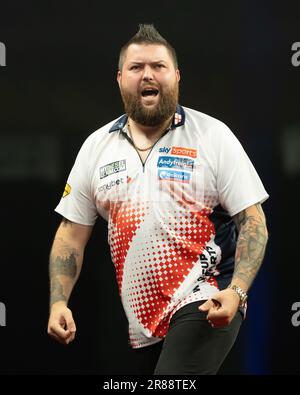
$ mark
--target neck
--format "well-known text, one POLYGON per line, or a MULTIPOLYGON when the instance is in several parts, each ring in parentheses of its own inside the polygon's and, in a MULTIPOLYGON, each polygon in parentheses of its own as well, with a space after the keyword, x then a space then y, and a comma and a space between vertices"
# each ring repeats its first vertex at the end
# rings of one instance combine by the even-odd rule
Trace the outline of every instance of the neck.
POLYGON ((146 126, 134 121, 132 118, 128 117, 128 122, 130 123, 130 127, 134 130, 136 134, 139 134, 147 136, 149 138, 154 137, 165 131, 170 125, 173 118, 173 116, 160 124, 155 126, 146 126))

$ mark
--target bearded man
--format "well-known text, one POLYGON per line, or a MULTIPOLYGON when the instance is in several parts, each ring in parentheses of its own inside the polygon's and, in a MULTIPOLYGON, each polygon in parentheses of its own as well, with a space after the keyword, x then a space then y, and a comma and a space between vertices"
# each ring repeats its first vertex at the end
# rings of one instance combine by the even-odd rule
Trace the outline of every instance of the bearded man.
POLYGON ((129 343, 136 362, 135 374, 186 375, 216 374, 235 341, 246 312, 248 291, 262 263, 268 236, 265 217, 261 205, 268 197, 260 178, 238 140, 224 123, 203 113, 178 104, 180 74, 175 50, 158 32, 153 25, 140 25, 138 33, 121 49, 117 78, 126 113, 91 134, 82 145, 68 179, 63 196, 55 210, 64 217, 55 236, 50 256, 50 277, 51 289, 48 334, 65 345, 74 340, 76 327, 68 302, 82 266, 84 251, 98 215, 108 220, 108 238, 121 299, 129 323, 129 343))

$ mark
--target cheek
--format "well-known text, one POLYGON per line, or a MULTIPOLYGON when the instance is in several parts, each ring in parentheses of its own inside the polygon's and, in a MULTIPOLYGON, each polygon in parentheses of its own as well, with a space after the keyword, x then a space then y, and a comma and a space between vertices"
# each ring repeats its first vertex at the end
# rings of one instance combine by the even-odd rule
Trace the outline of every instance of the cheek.
POLYGON ((177 81, 174 77, 173 75, 163 75, 159 77, 161 78, 157 78, 157 82, 161 85, 161 87, 165 89, 169 89, 174 86, 177 81))
POLYGON ((160 89, 162 93, 168 93, 174 89, 174 83, 165 83, 160 85, 160 89))
POLYGON ((138 80, 137 82, 136 78, 128 78, 124 81, 123 79, 121 86, 123 90, 124 89, 132 91, 136 91, 139 85, 138 80))

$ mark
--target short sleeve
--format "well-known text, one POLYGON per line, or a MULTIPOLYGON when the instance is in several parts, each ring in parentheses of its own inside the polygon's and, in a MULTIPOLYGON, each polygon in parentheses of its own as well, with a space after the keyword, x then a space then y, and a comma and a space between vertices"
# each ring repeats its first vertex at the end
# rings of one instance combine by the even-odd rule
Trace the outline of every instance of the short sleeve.
POLYGON ((232 132, 226 125, 222 124, 220 127, 217 142, 217 186, 220 204, 226 209, 231 216, 233 216, 246 208, 258 203, 263 203, 269 196, 265 189, 261 180, 248 156, 239 141, 232 132))
POLYGON ((83 144, 77 156, 74 164, 69 175, 63 195, 59 203, 55 209, 55 211, 71 221, 84 225, 94 225, 98 215, 95 203, 91 191, 91 176, 89 166, 89 162, 91 146, 91 135, 83 144))

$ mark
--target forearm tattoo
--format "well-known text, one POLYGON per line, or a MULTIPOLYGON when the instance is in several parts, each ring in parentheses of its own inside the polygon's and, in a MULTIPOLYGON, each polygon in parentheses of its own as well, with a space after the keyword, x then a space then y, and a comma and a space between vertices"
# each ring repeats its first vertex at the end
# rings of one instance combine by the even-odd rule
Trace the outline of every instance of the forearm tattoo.
POLYGON ((50 257, 49 273, 50 277, 50 307, 54 303, 58 301, 67 301, 67 297, 65 293, 64 286, 64 278, 61 276, 64 276, 74 281, 77 273, 77 268, 76 257, 79 255, 76 249, 68 247, 68 246, 61 238, 57 239, 57 244, 60 247, 55 249, 56 251, 52 251, 50 257))
POLYGON ((245 210, 238 214, 234 219, 239 231, 239 235, 237 243, 235 259, 235 268, 233 276, 242 280, 250 287, 262 263, 265 252, 268 236, 264 214, 260 204, 256 205, 258 213, 257 215, 249 215, 245 210))

